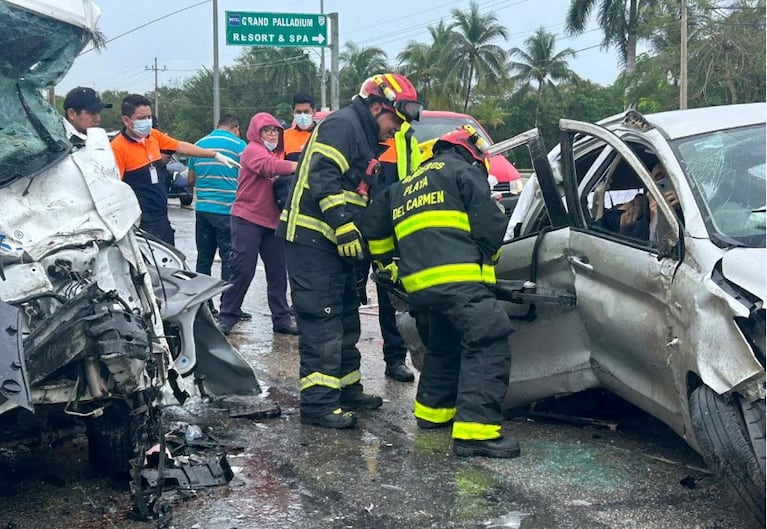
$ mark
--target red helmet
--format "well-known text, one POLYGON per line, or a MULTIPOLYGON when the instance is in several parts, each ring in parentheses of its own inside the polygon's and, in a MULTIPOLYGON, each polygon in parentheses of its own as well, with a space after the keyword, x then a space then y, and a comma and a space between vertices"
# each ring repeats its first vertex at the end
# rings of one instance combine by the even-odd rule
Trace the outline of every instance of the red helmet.
POLYGON ((382 103, 386 109, 394 113, 404 121, 417 121, 423 106, 412 83, 403 75, 395 73, 386 73, 372 76, 362 83, 359 94, 362 99, 382 103))
POLYGON ((433 149, 435 153, 452 146, 461 146, 466 153, 489 173, 490 166, 489 162, 489 158, 486 152, 489 147, 488 141, 480 135, 474 127, 468 123, 456 129, 444 134, 435 142, 433 149))

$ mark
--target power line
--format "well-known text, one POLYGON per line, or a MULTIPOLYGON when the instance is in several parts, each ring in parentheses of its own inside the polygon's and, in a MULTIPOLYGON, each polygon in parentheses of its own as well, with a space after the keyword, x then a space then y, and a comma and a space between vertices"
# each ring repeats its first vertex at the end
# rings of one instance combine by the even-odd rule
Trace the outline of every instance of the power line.
MULTIPOLYGON (((106 44, 114 41, 157 22, 177 14, 201 5, 209 3, 212 0, 205 0, 191 5, 159 17, 127 31, 123 33, 105 41, 104 44, 106 44)), ((88 49, 80 53, 79 56, 85 55, 85 54, 95 50, 95 46, 88 49)))

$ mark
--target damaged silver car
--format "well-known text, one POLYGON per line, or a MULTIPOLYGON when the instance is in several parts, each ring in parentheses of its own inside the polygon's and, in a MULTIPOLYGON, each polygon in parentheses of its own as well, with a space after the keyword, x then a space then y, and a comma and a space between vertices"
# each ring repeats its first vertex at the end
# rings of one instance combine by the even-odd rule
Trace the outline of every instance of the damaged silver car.
MULTIPOLYGON (((562 143, 548 155, 535 130, 491 146, 494 153, 524 145, 529 148, 536 175, 527 185, 512 216, 514 238, 505 244, 497 270, 499 297, 513 301, 505 304, 517 331, 510 337, 511 373, 505 407, 519 407, 544 398, 604 387, 666 423, 700 454, 739 503, 748 522, 765 527, 765 262, 765 119, 767 107, 762 103, 705 108, 645 115, 630 111, 595 124, 561 120, 562 143)), ((419 348, 411 318, 399 318, 411 350, 419 348)))
POLYGON ((43 444, 87 431, 92 467, 109 475, 128 475, 129 460, 159 438, 158 409, 167 404, 177 404, 191 396, 256 395, 261 391, 252 369, 217 329, 206 302, 226 287, 221 281, 188 271, 180 252, 134 229, 141 212, 132 190, 119 179, 105 130, 90 128, 84 148, 72 148, 59 115, 41 96, 42 89, 58 82, 87 43, 100 41, 95 25, 100 11, 91 1, 0 0, 3 54, 0 58, 0 300, 0 447, 43 444))

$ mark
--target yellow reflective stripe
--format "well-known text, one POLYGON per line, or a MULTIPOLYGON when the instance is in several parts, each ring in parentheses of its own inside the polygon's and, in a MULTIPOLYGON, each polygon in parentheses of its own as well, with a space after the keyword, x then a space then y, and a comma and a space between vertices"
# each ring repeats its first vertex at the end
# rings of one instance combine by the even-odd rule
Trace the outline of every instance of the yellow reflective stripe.
POLYGON ((318 232, 334 244, 337 242, 334 231, 328 224, 320 220, 303 214, 295 215, 295 225, 318 232))
POLYGON ((496 284, 495 266, 487 263, 483 263, 481 269, 482 281, 487 284, 496 284))
POLYGON ((341 388, 349 386, 360 382, 361 378, 361 372, 358 370, 354 370, 344 376, 340 380, 340 386, 341 388))
POLYGON ((279 220, 281 221, 285 221, 286 222, 288 218, 288 213, 287 209, 283 209, 280 214, 279 220))
POLYGON ((496 262, 500 259, 502 252, 502 247, 501 247, 491 256, 491 260, 494 262, 496 262))
POLYGON ((501 424, 487 424, 471 422, 454 422, 452 430, 452 436, 454 439, 467 440, 486 440, 501 438, 501 424))
POLYGON ((314 386, 324 386, 333 389, 341 389, 342 385, 341 379, 318 372, 314 372, 300 379, 300 390, 302 391, 314 386))
POLYGON ((400 241, 409 235, 419 230, 429 228, 451 228, 471 233, 471 227, 467 213, 461 211, 449 210, 442 210, 440 211, 426 211, 412 215, 395 225, 395 233, 400 241))
POLYGON ((482 273, 479 265, 474 263, 464 263, 462 264, 454 264, 444 265, 428 268, 401 278, 402 285, 406 291, 410 293, 434 286, 450 283, 461 282, 482 282, 482 273))
POLYGON ((317 131, 320 127, 316 127, 305 147, 306 158, 301 163, 300 168, 295 187, 289 207, 289 213, 286 219, 286 240, 291 241, 295 240, 295 233, 300 214, 300 202, 305 189, 308 189, 308 183, 309 167, 311 163, 310 157, 313 152, 314 144, 316 143, 317 131))
POLYGON ((337 193, 339 194, 330 195, 323 198, 319 201, 319 205, 322 212, 325 213, 329 209, 333 207, 341 206, 345 206, 346 202, 343 193, 337 193))
POLYGON ((381 255, 390 252, 394 251, 395 247, 393 237, 388 237, 384 239, 369 239, 368 244, 369 250, 372 255, 381 255))
POLYGON ((402 92, 402 89, 394 77, 390 74, 384 74, 384 76, 394 89, 396 93, 402 92))
POLYGON ((315 152, 317 152, 332 160, 338 167, 342 174, 349 170, 349 163, 342 153, 335 148, 329 145, 317 142, 313 147, 315 152))
POLYGON ((457 412, 456 407, 448 408, 431 408, 422 404, 416 400, 414 404, 414 416, 434 423, 446 423, 453 419, 457 412))
POLYGON ((343 193, 346 203, 352 205, 364 207, 367 207, 369 199, 370 198, 366 196, 362 196, 358 193, 356 191, 344 190, 343 193))

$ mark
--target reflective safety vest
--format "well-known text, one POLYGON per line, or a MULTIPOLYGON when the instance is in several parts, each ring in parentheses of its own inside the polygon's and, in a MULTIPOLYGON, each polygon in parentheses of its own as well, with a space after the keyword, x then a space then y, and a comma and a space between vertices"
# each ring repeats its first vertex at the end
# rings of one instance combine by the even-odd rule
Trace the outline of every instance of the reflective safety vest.
POLYGON ((388 147, 378 158, 382 165, 382 171, 377 182, 372 187, 372 195, 377 194, 396 181, 400 181, 417 169, 421 162, 421 152, 411 126, 407 123, 403 123, 402 127, 395 133, 394 137, 383 143, 388 147))
POLYGON ((303 130, 296 127, 292 127, 285 130, 283 137, 284 147, 284 159, 292 161, 298 161, 304 147, 311 135, 314 128, 313 126, 311 130, 303 130))
POLYGON ((466 162, 464 158, 454 152, 443 152, 426 161, 411 175, 389 187, 381 196, 374 198, 361 223, 362 233, 367 238, 371 257, 386 263, 397 255, 400 281, 405 290, 410 293, 460 282, 472 282, 495 283, 494 263, 497 259, 505 231, 506 218, 490 196, 490 190, 483 170, 466 162))

